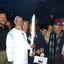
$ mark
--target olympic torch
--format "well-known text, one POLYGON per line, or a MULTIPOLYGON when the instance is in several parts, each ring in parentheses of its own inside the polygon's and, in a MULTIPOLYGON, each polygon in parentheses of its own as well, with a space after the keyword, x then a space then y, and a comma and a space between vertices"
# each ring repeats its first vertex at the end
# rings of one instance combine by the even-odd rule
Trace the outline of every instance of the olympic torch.
MULTIPOLYGON (((34 35, 35 27, 35 14, 33 14, 32 19, 32 29, 31 40, 31 45, 32 45, 34 41, 34 37, 35 33, 34 35)), ((30 49, 29 57, 30 55, 32 58, 32 49, 30 49)))

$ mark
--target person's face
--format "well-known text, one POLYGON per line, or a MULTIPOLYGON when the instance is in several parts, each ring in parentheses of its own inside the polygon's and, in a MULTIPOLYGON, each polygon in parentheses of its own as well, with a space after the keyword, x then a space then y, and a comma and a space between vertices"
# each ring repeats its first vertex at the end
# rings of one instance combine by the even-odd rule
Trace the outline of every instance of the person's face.
POLYGON ((32 25, 31 23, 29 27, 29 28, 31 32, 32 26, 32 25))
POLYGON ((45 36, 47 32, 47 30, 45 29, 41 30, 40 30, 43 35, 45 36))
POLYGON ((50 15, 51 18, 53 18, 53 15, 50 15))
POLYGON ((61 30, 61 27, 59 26, 55 26, 54 29, 55 33, 60 34, 61 30))
POLYGON ((28 25, 25 21, 23 24, 23 28, 22 26, 23 30, 27 30, 28 29, 28 25))
MULTIPOLYGON (((29 27, 30 31, 32 31, 32 25, 31 23, 29 27)), ((34 29, 36 30, 36 25, 34 29)))
POLYGON ((6 15, 4 14, 0 14, 0 23, 4 25, 6 22, 6 15))
POLYGON ((10 22, 8 21, 7 20, 6 25, 9 29, 10 30, 12 26, 10 22))
POLYGON ((48 27, 48 31, 52 31, 53 27, 51 25, 49 26, 48 27))
POLYGON ((16 28, 21 28, 23 21, 23 19, 18 17, 16 20, 15 22, 14 20, 14 22, 16 26, 16 28))
POLYGON ((62 28, 64 31, 64 22, 62 22, 62 28))

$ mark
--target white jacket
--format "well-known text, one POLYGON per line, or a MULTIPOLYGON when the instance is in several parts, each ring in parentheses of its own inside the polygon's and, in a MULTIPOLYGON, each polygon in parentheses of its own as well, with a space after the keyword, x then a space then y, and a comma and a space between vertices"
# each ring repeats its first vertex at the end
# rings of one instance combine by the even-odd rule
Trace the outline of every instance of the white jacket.
POLYGON ((18 30, 14 28, 12 30, 11 29, 7 35, 6 42, 6 49, 8 60, 9 62, 13 61, 14 64, 28 64, 28 55, 27 50, 30 49, 30 45, 28 44, 26 35, 22 30, 18 30))

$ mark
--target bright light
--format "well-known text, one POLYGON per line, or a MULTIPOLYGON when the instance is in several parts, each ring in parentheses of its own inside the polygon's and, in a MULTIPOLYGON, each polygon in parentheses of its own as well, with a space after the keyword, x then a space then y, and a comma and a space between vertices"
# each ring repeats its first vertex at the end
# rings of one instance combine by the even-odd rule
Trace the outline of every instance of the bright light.
POLYGON ((11 15, 13 15, 12 13, 11 15))

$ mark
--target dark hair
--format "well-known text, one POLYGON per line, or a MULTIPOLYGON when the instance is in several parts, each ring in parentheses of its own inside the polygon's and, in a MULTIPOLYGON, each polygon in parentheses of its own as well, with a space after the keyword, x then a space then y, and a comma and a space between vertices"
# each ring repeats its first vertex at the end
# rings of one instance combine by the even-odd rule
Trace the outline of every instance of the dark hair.
POLYGON ((7 16, 5 12, 0 11, 0 14, 5 14, 6 16, 6 20, 7 18, 7 16))
POLYGON ((47 26, 43 26, 39 29, 43 30, 46 29, 44 30, 48 30, 48 27, 47 26))
POLYGON ((42 23, 43 24, 39 24, 40 29, 43 30, 43 29, 48 30, 48 29, 47 25, 42 23))
POLYGON ((0 14, 5 14, 6 16, 6 13, 1 11, 0 10, 0 14))
MULTIPOLYGON (((30 20, 28 25, 30 28, 31 23, 32 25, 32 20, 31 22, 30 20)), ((35 26, 36 28, 36 23, 35 26)))

